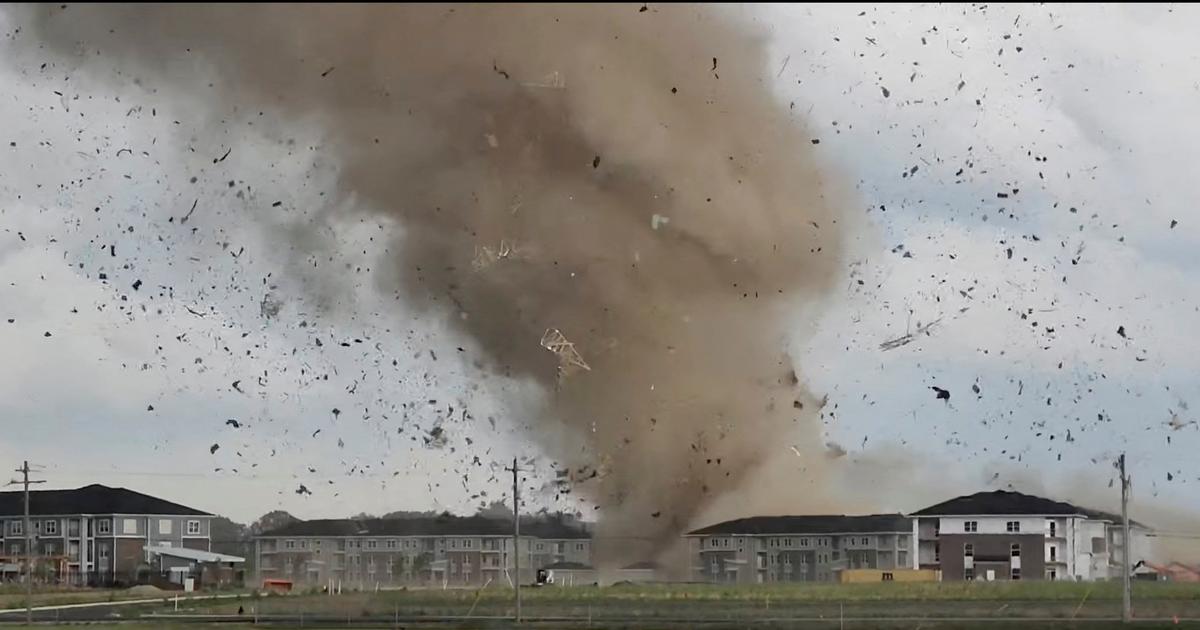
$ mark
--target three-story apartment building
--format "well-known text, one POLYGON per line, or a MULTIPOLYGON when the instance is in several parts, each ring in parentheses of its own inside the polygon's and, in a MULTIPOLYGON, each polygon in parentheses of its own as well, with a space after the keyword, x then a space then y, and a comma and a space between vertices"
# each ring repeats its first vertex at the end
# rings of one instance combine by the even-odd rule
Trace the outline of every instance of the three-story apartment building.
POLYGON ((916 569, 915 521, 898 514, 857 516, 829 515, 794 516, 759 516, 726 521, 687 533, 692 580, 712 582, 747 583, 806 581, 836 581, 840 569, 916 569))
MULTIPOLYGON (((1123 542, 1120 516, 1022 493, 998 490, 958 497, 915 512, 918 532, 918 561, 921 567, 941 569, 942 580, 1088 580, 1120 578, 1123 542)), ((1131 565, 1143 559, 1148 549, 1145 526, 1133 522, 1131 530, 1131 565)))
POLYGON ((131 490, 94 484, 75 489, 30 491, 30 532, 25 531, 23 492, 0 492, 0 560, 9 570, 19 570, 28 555, 32 556, 38 575, 55 582, 104 584, 136 582, 139 574, 152 571, 147 546, 181 547, 206 551, 210 549, 209 528, 212 514, 131 490))
POLYGON ((591 563, 591 539, 586 529, 577 524, 551 520, 523 520, 519 545, 514 549, 511 522, 490 518, 443 515, 438 517, 357 520, 341 519, 298 521, 256 537, 255 545, 257 581, 274 577, 301 584, 355 588, 408 584, 471 585, 506 583, 516 578, 514 568, 519 553, 522 583, 532 581, 537 569, 559 562, 591 563))

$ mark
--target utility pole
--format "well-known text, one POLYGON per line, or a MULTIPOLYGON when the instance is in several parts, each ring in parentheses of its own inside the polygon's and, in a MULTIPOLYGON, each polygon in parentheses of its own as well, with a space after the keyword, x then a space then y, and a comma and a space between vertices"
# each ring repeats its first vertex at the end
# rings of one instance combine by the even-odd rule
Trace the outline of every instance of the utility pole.
POLYGON ((24 509, 23 530, 25 542, 25 560, 24 565, 26 592, 26 625, 32 625, 32 597, 33 575, 32 569, 33 553, 32 545, 33 541, 30 514, 30 484, 44 483, 44 480, 30 480, 29 475, 31 471, 28 461, 24 461, 22 467, 15 471, 23 474, 22 480, 11 480, 8 485, 22 485, 24 496, 24 509))
POLYGON ((1122 619, 1127 624, 1132 622, 1131 597, 1131 586, 1130 549, 1131 545, 1130 532, 1130 523, 1128 513, 1129 478, 1126 473, 1125 456, 1123 452, 1118 459, 1118 464, 1121 480, 1121 505, 1122 527, 1122 564, 1123 578, 1122 619))
POLYGON ((514 570, 515 574, 513 583, 515 594, 515 622, 520 623, 522 617, 521 613, 520 574, 520 558, 519 539, 520 535, 519 516, 519 480, 518 475, 519 469, 518 460, 515 456, 511 470, 513 474, 513 546, 514 570))

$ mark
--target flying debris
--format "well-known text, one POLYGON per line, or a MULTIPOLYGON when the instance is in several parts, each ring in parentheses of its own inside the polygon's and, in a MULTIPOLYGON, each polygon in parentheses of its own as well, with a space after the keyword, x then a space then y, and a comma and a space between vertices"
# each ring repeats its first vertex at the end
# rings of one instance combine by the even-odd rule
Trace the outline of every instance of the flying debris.
POLYGON ((930 331, 942 321, 940 317, 924 325, 918 325, 915 332, 907 333, 897 338, 885 341, 879 345, 880 349, 886 351, 901 347, 914 341, 917 335, 929 335, 930 331))
POLYGON ((558 356, 559 364, 558 370, 560 379, 580 370, 590 371, 590 366, 586 363, 573 344, 557 329, 547 329, 539 342, 542 347, 558 356))

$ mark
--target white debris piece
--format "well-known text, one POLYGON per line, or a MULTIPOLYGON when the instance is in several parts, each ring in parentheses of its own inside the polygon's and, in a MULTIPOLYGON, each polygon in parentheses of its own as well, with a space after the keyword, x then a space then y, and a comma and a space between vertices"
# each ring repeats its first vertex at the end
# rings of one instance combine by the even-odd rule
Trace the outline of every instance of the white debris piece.
POLYGON ((567 340, 561 331, 557 329, 547 329, 539 342, 542 347, 554 353, 559 358, 559 374, 560 378, 580 369, 590 371, 590 367, 583 359, 576 349, 573 343, 567 340))

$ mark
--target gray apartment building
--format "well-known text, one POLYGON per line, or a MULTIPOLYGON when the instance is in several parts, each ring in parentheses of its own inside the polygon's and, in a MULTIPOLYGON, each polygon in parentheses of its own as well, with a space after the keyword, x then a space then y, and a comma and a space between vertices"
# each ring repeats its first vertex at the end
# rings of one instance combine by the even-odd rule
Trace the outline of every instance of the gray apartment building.
POLYGON ((514 564, 520 554, 521 582, 530 584, 538 569, 559 563, 591 564, 592 546, 589 533, 577 520, 522 519, 520 543, 514 550, 511 521, 476 516, 468 517, 445 515, 436 517, 361 520, 343 519, 298 521, 255 537, 256 580, 283 579, 298 584, 363 589, 379 586, 421 584, 451 586, 505 584, 516 578, 514 564))
POLYGON ((915 521, 898 514, 856 516, 830 515, 786 516, 762 516, 731 520, 686 533, 691 561, 691 578, 698 581, 726 583, 757 583, 838 580, 837 571, 844 569, 885 569, 916 568, 915 521))
POLYGON ((172 547, 208 551, 210 547, 209 527, 212 514, 128 489, 94 484, 75 489, 30 491, 30 532, 25 532, 23 492, 0 492, 0 550, 0 568, 7 577, 14 579, 25 561, 27 540, 31 540, 35 571, 39 578, 49 582, 79 584, 126 584, 138 582, 157 569, 147 547, 172 547))

